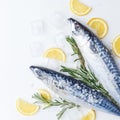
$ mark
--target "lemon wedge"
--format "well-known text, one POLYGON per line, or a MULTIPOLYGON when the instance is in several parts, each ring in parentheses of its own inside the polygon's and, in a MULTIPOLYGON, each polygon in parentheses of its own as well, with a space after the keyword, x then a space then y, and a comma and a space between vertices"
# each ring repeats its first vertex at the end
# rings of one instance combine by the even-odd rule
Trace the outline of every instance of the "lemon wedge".
POLYGON ((83 116, 81 120, 95 120, 96 118, 96 114, 94 110, 90 110, 87 115, 83 116))
POLYGON ((118 35, 113 41, 113 50, 115 54, 119 57, 120 57, 120 35, 118 35))
POLYGON ((83 16, 87 14, 91 11, 91 7, 89 7, 86 5, 82 3, 78 0, 70 0, 70 8, 73 13, 79 16, 83 16))
POLYGON ((39 106, 34 104, 29 103, 26 101, 19 98, 20 99, 17 99, 16 103, 16 107, 18 111, 19 112, 24 115, 30 116, 34 114, 39 110, 39 106))
POLYGON ((49 48, 51 49, 46 50, 44 54, 42 55, 45 57, 58 60, 65 62, 66 60, 66 56, 63 50, 59 48, 49 48))
POLYGON ((51 96, 49 92, 47 90, 43 89, 40 89, 38 90, 41 96, 47 100, 49 100, 50 101, 52 97, 51 96))
POLYGON ((98 37, 102 39, 103 38, 107 35, 108 31, 108 25, 106 21, 100 18, 93 18, 89 20, 87 24, 96 31, 96 32, 98 36, 98 37))

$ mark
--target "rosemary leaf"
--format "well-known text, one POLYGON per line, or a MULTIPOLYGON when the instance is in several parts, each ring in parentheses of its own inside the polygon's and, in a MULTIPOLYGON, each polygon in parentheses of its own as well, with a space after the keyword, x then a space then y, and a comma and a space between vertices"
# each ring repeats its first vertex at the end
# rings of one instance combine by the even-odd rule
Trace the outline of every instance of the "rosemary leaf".
POLYGON ((83 57, 81 52, 78 47, 77 44, 73 38, 68 36, 69 37, 66 37, 67 42, 70 44, 74 53, 71 55, 78 55, 78 59, 74 60, 76 61, 79 60, 81 64, 81 67, 82 65, 84 69, 85 67, 85 61, 83 57))
POLYGON ((85 65, 85 61, 80 50, 77 45, 77 44, 73 38, 68 36, 66 39, 69 44, 70 44, 73 51, 73 56, 75 53, 78 57, 81 64, 80 68, 78 69, 73 69, 65 67, 66 66, 60 66, 62 67, 61 71, 63 72, 67 72, 71 77, 75 78, 84 82, 88 85, 95 89, 99 91, 111 100, 112 100, 113 103, 116 104, 118 103, 109 95, 109 93, 103 86, 96 77, 94 73, 92 72, 90 68, 88 70, 85 65))
POLYGON ((68 108, 66 108, 68 107, 64 108, 56 115, 58 120, 60 120, 60 119, 68 108))
POLYGON ((76 104, 62 99, 61 97, 60 100, 51 100, 49 101, 44 98, 38 93, 35 94, 31 97, 37 101, 33 102, 36 103, 47 104, 43 109, 43 110, 51 107, 58 106, 61 108, 61 111, 56 115, 58 119, 59 120, 68 109, 71 109, 76 107, 76 108, 80 107, 80 105, 76 105, 76 104))

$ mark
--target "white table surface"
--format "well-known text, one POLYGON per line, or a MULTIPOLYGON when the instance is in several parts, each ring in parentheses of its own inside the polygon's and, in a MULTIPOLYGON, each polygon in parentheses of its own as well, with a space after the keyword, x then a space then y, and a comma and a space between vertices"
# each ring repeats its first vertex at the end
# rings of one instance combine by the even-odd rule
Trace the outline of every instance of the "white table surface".
MULTIPOLYGON (((41 84, 41 81, 37 80, 29 69, 30 65, 34 64, 41 65, 41 59, 39 55, 41 51, 40 50, 40 46, 42 50, 42 44, 49 46, 62 47, 62 44, 57 43, 53 45, 55 39, 57 39, 56 36, 61 34, 62 30, 56 30, 49 25, 53 23, 52 21, 55 17, 56 13, 63 14, 61 15, 66 16, 62 18, 65 19, 68 17, 73 17, 78 19, 85 23, 92 17, 100 17, 104 19, 108 22, 109 26, 109 30, 108 34, 103 41, 106 46, 111 50, 112 43, 113 38, 119 34, 120 34, 120 13, 119 15, 120 7, 120 0, 82 0, 93 8, 92 12, 86 16, 82 17, 78 17, 71 13, 69 9, 69 0, 1 0, 0 3, 0 61, 0 82, 1 80, 0 89, 0 118, 4 120, 57 120, 55 115, 59 109, 58 108, 54 108, 43 111, 41 109, 36 115, 29 117, 23 116, 17 112, 15 104, 18 97, 20 97, 28 101, 32 102, 31 95, 36 92, 38 88, 45 88, 45 86, 41 84), (31 28, 31 26, 36 24, 35 20, 36 21, 40 22, 42 21, 46 25, 45 27, 44 34, 40 35, 40 34, 36 35, 36 31, 31 28), (48 25, 47 27, 46 22, 48 25)), ((62 119, 65 120, 80 120, 80 117, 86 113, 84 109, 79 111, 75 110, 71 110, 66 113, 62 119)), ((97 120, 120 120, 120 118, 106 113, 97 111, 97 120)), ((115 56, 117 62, 119 66, 120 63, 120 59, 115 56)), ((72 64, 69 59, 67 63, 72 64)), ((36 27, 35 29, 40 29, 36 27)), ((56 28, 59 29, 59 26, 56 28)))

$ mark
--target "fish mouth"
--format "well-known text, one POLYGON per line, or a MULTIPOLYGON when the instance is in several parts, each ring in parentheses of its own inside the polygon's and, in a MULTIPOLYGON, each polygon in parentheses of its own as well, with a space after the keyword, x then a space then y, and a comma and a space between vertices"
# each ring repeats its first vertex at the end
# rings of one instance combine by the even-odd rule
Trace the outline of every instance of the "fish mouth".
POLYGON ((72 18, 68 18, 68 22, 70 23, 72 30, 72 34, 78 36, 80 33, 83 27, 83 25, 81 24, 76 20, 72 18))
POLYGON ((39 70, 37 66, 31 66, 29 67, 32 72, 34 73, 38 70, 39 70))
POLYGON ((68 18, 69 23, 74 23, 76 20, 72 18, 68 18))
POLYGON ((31 66, 29 67, 30 69, 38 79, 39 78, 42 76, 41 71, 41 69, 39 67, 35 66, 31 66))
POLYGON ((73 28, 77 25, 79 25, 79 22, 72 18, 68 18, 68 21, 72 27, 73 28))
POLYGON ((35 67, 33 66, 31 66, 29 67, 31 71, 34 71, 35 67))

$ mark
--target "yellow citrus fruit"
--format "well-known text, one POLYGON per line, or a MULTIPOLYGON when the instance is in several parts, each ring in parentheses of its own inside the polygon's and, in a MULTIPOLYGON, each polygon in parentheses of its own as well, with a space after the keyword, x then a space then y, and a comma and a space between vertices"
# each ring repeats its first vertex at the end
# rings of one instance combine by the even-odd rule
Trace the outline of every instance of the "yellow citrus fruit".
POLYGON ((65 62, 66 60, 66 56, 63 50, 59 48, 51 48, 46 51, 45 52, 43 55, 45 57, 58 60, 65 62))
POLYGON ((41 96, 47 100, 51 100, 52 97, 51 96, 49 92, 50 91, 48 91, 44 89, 40 89, 38 90, 41 96))
POLYGON ((70 8, 73 13, 79 16, 83 16, 87 14, 91 11, 91 7, 88 6, 82 3, 78 0, 70 0, 70 8))
POLYGON ((115 54, 119 57, 120 57, 120 35, 118 35, 113 41, 113 50, 115 54))
POLYGON ((89 20, 87 24, 96 31, 96 32, 98 36, 98 37, 102 39, 103 38, 107 35, 108 31, 108 25, 106 21, 100 18, 93 18, 89 20))
POLYGON ((21 114, 29 116, 34 114, 39 110, 39 106, 34 104, 29 103, 26 101, 19 98, 20 99, 17 99, 16 103, 16 107, 17 109, 21 114))
POLYGON ((96 114, 94 110, 90 110, 87 114, 88 115, 83 116, 81 120, 95 120, 96 118, 96 114))

